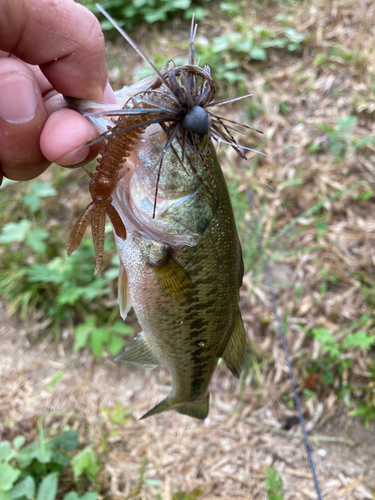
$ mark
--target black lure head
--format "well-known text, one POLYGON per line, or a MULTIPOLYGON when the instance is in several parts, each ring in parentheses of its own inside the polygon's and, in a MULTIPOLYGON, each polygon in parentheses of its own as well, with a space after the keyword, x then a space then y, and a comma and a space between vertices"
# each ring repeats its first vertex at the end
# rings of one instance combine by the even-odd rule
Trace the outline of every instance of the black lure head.
POLYGON ((209 126, 208 115, 204 108, 200 106, 193 106, 186 114, 181 123, 183 127, 191 132, 201 135, 207 135, 209 130, 209 126))

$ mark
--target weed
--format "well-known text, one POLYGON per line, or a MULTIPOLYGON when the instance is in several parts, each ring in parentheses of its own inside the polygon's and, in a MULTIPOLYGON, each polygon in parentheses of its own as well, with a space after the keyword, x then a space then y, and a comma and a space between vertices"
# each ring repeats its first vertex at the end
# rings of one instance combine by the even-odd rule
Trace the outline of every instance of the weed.
POLYGON ((39 440, 24 447, 25 437, 17 436, 12 442, 6 441, 0 442, 0 499, 5 500, 54 500, 61 480, 64 473, 68 472, 70 467, 73 471, 75 480, 75 488, 79 492, 73 491, 66 494, 63 500, 96 500, 98 494, 94 493, 83 492, 79 486, 79 480, 85 476, 91 481, 95 481, 97 469, 97 459, 95 454, 91 449, 87 448, 75 454, 78 446, 78 431, 69 430, 50 439, 45 437, 41 419, 39 419, 39 440), (84 493, 82 497, 78 493, 84 493))
POLYGON ((279 214, 274 214, 273 218, 269 218, 267 211, 268 200, 265 196, 256 215, 253 203, 253 199, 257 188, 253 187, 241 191, 237 180, 233 179, 229 186, 233 208, 242 245, 245 271, 252 271, 252 280, 255 286, 267 263, 289 256, 314 251, 322 246, 311 246, 286 250, 287 245, 296 238, 310 226, 316 226, 323 234, 326 229, 325 214, 320 213, 328 201, 333 201, 355 190, 364 183, 360 181, 344 190, 339 191, 331 197, 317 203, 312 207, 293 219, 278 232, 274 230, 279 214), (303 227, 299 224, 301 220, 305 220, 303 227), (306 224, 306 218, 310 218, 309 225, 306 224))
POLYGON ((284 496, 282 491, 283 487, 282 478, 278 475, 276 470, 270 467, 266 467, 266 482, 265 480, 267 490, 268 500, 283 500, 284 496))
MULTIPOLYGON (((97 356, 102 355, 104 346, 112 354, 118 354, 122 346, 122 336, 129 333, 130 328, 118 321, 113 322, 118 313, 116 309, 107 309, 103 303, 103 297, 109 297, 114 301, 114 286, 113 281, 118 275, 118 261, 113 240, 109 234, 106 238, 107 255, 113 254, 112 262, 107 263, 107 268, 100 277, 93 276, 93 244, 90 238, 84 238, 82 244, 70 258, 66 256, 64 248, 61 244, 65 230, 58 222, 50 221, 48 203, 52 197, 56 198, 57 191, 50 181, 34 181, 26 185, 18 185, 17 197, 22 201, 16 204, 17 210, 11 214, 22 218, 16 222, 9 222, 3 225, 0 235, 0 242, 2 246, 2 267, 0 271, 0 286, 8 304, 8 312, 13 313, 20 313, 24 320, 32 315, 44 319, 46 332, 52 332, 57 341, 63 328, 73 329, 82 323, 75 345, 77 349, 85 346, 84 337, 97 356), (87 322, 91 322, 95 311, 96 322, 93 326, 99 331, 87 333, 87 322), (113 337, 109 338, 109 325, 115 322, 115 331, 113 337), (103 328, 107 330, 105 334, 103 328)), ((8 196, 12 201, 12 194, 7 192, 12 183, 7 182, 3 188, 2 196, 5 204, 8 196)), ((2 219, 7 220, 7 209, 2 210, 2 219)))
MULTIPOLYGON (((48 237, 49 233, 44 227, 38 227, 29 219, 23 219, 16 223, 12 222, 5 224, 0 235, 0 243, 10 244, 13 243, 25 243, 35 252, 41 253, 46 251, 46 244, 44 240, 48 237)), ((51 196, 55 196, 57 192, 50 182, 45 182, 35 181, 29 184, 22 198, 22 201, 32 214, 31 220, 36 220, 42 204, 42 200, 51 196)))
POLYGON ((338 67, 348 65, 348 64, 353 65, 357 68, 362 68, 365 62, 365 58, 363 54, 352 52, 347 52, 342 49, 341 45, 336 45, 334 44, 329 47, 328 53, 321 53, 316 56, 314 60, 314 65, 318 67, 326 67, 334 70, 338 67))
POLYGON ((89 345, 94 355, 99 358, 103 355, 105 348, 108 350, 111 355, 115 356, 119 354, 124 343, 123 336, 132 335, 132 337, 134 333, 133 329, 121 321, 115 321, 111 327, 105 326, 100 327, 96 325, 96 319, 94 315, 87 315, 84 322, 77 327, 75 332, 76 336, 75 339, 74 350, 77 351, 89 345))
POLYGON ((231 17, 236 18, 236 17, 241 15, 241 11, 242 9, 241 5, 237 4, 233 2, 224 2, 220 3, 220 10, 224 13, 225 13, 231 17))
POLYGON ((353 133, 357 123, 357 119, 354 115, 343 118, 338 117, 336 127, 331 127, 324 123, 317 126, 328 135, 328 148, 330 153, 334 155, 334 160, 337 164, 347 154, 350 144, 350 140, 349 136, 353 133))
POLYGON ((330 286, 333 285, 337 284, 339 281, 339 277, 336 276, 330 273, 330 271, 324 268, 320 270, 320 273, 323 279, 322 280, 320 287, 320 293, 322 297, 325 297, 330 286))
POLYGON ((140 472, 138 480, 138 484, 133 487, 132 489, 131 496, 137 498, 137 496, 141 495, 142 490, 143 486, 145 483, 145 472, 146 466, 148 461, 146 457, 142 459, 140 472))
POLYGON ((187 492, 178 492, 173 494, 172 496, 172 500, 197 500, 203 493, 201 487, 197 487, 192 490, 193 491, 187 492))
POLYGON ((82 450, 75 455, 71 461, 73 471, 75 480, 77 480, 80 476, 84 475, 91 480, 89 481, 95 482, 96 477, 98 469, 98 461, 95 453, 91 446, 87 446, 82 450))
POLYGON ((353 399, 353 393, 358 394, 358 389, 349 384, 350 369, 360 352, 370 352, 375 344, 375 336, 373 333, 373 321, 369 316, 365 315, 358 322, 354 322, 348 327, 343 329, 335 334, 326 328, 315 328, 309 333, 316 341, 320 343, 322 353, 314 362, 309 362, 308 371, 310 375, 315 373, 320 374, 319 378, 327 385, 334 386, 338 379, 340 382, 338 393, 338 399, 342 399, 345 405, 348 406, 352 403, 356 405, 356 409, 351 412, 351 415, 362 415, 365 420, 365 424, 368 425, 370 419, 375 418, 375 413, 374 409, 375 397, 374 385, 375 381, 375 366, 366 375, 371 381, 360 388, 361 399, 353 399))
MULTIPOLYGON (((129 1, 121 0, 106 0, 101 5, 112 17, 116 19, 119 25, 129 29, 141 23, 154 24, 152 23, 166 21, 171 15, 182 12, 185 19, 191 19, 193 12, 196 19, 201 21, 205 16, 205 9, 199 2, 195 2, 191 0, 133 0, 129 1)), ((83 0, 82 3, 89 9, 95 13, 98 13, 95 0, 83 0)), ((109 30, 113 29, 112 24, 105 20, 101 22, 102 30, 109 30)), ((207 4, 211 0, 205 0, 207 4)))
POLYGON ((101 439, 101 452, 108 452, 108 443, 109 439, 119 435, 122 430, 122 426, 123 426, 131 422, 131 420, 128 415, 129 415, 129 409, 123 407, 121 403, 117 403, 112 410, 105 407, 101 408, 102 412, 106 415, 109 421, 110 432, 103 432, 101 439))
POLYGON ((25 242, 30 248, 36 252, 44 252, 46 249, 46 245, 44 241, 48 236, 48 232, 42 228, 32 228, 32 224, 30 220, 24 219, 16 223, 8 223, 3 226, 1 235, 0 236, 0 243, 11 243, 18 242, 20 243, 25 242))
POLYGON ((6 264, 0 272, 0 284, 9 304, 10 313, 20 312, 25 319, 34 311, 43 311, 43 315, 47 322, 48 329, 53 332, 57 338, 63 326, 71 328, 80 323, 91 310, 97 310, 97 315, 103 323, 111 316, 99 302, 105 295, 114 294, 110 286, 117 268, 109 268, 102 277, 94 277, 92 273, 92 264, 90 260, 93 250, 93 246, 89 239, 85 239, 81 247, 68 259, 66 255, 57 256, 46 262, 33 262, 29 265, 22 265, 23 257, 22 253, 14 253, 11 259, 6 260, 6 264))
MULTIPOLYGON (((369 372, 366 376, 370 382, 358 387, 358 383, 354 386, 349 383, 352 365, 360 352, 368 354, 374 349, 375 337, 373 333, 373 317, 364 315, 359 321, 353 322, 337 334, 325 328, 316 328, 308 332, 313 339, 321 344, 322 353, 316 361, 304 360, 306 388, 311 390, 304 395, 310 399, 320 382, 337 389, 337 397, 343 401, 346 406, 357 407, 351 414, 364 416, 366 425, 375 415, 374 409, 375 375, 369 372)), ((245 272, 250 272, 252 286, 256 287, 266 264, 286 256, 308 251, 313 252, 317 247, 287 249, 288 245, 301 235, 306 229, 306 222, 309 218, 308 226, 314 226, 317 236, 325 235, 327 231, 326 215, 323 211, 327 200, 323 200, 293 219, 278 232, 274 231, 277 214, 272 218, 267 217, 267 206, 268 200, 264 199, 256 214, 253 205, 254 188, 245 190, 232 180, 229 187, 243 250, 245 272), (303 227, 298 223, 301 219, 305 220, 303 227)), ((322 268, 321 273, 323 278, 320 292, 325 297, 329 288, 336 285, 341 278, 322 268)), ((369 304, 375 303, 372 281, 366 276, 362 291, 368 298, 369 304)), ((357 183, 347 189, 337 192, 330 200, 337 199, 347 195, 363 184, 357 183)), ((288 394, 282 398, 287 405, 294 407, 294 402, 288 394)), ((289 311, 286 312, 283 318, 284 328, 287 329, 289 311)), ((298 301, 303 293, 301 287, 297 287, 295 294, 298 301)), ((244 370, 245 378, 249 369, 255 373, 256 363, 244 370)), ((243 384, 244 379, 241 379, 240 394, 240 403, 242 398, 243 384)), ((254 293, 252 288, 249 293, 254 293)))
POLYGON ((256 118, 264 112, 264 107, 260 100, 255 96, 251 96, 253 97, 247 101, 247 114, 251 120, 256 118))
POLYGON ((373 273, 367 272, 366 273, 360 272, 356 272, 353 276, 357 279, 361 286, 361 292, 367 303, 370 310, 374 312, 375 310, 375 284, 374 277, 373 273))
POLYGON ((284 28, 280 35, 273 33, 266 27, 257 25, 250 29, 248 25, 240 21, 241 17, 237 19, 238 31, 217 36, 209 41, 198 37, 196 44, 196 49, 197 53, 203 60, 209 64, 214 73, 215 79, 228 82, 230 84, 237 83, 243 80, 242 67, 252 60, 259 61, 266 61, 269 49, 283 49, 289 52, 295 52, 300 50, 302 42, 306 39, 304 35, 296 32, 292 27, 284 28))
POLYGON ((108 416, 110 422, 114 425, 123 425, 128 423, 132 420, 128 417, 129 413, 129 409, 122 406, 121 403, 117 403, 114 407, 112 411, 107 408, 102 408, 103 412, 108 416))
POLYGON ((43 198, 45 198, 57 195, 57 191, 52 185, 50 181, 46 181, 44 182, 35 180, 28 185, 28 192, 23 197, 23 201, 30 207, 31 211, 35 213, 40 210, 43 198))
POLYGON ((322 152, 326 150, 334 156, 334 162, 339 163, 342 159, 351 154, 366 147, 369 144, 373 144, 375 140, 373 136, 367 136, 357 140, 354 136, 353 133, 357 125, 357 117, 350 115, 345 117, 338 117, 335 126, 331 126, 325 123, 319 124, 316 126, 327 135, 327 145, 320 143, 313 143, 308 146, 308 152, 322 152))
MULTIPOLYGON (((249 211, 248 201, 246 196, 246 192, 240 191, 240 187, 237 180, 233 178, 233 181, 228 185, 235 215, 235 219, 237 224, 237 228, 240 235, 242 245, 244 250, 243 254, 245 271, 253 270, 256 274, 256 269, 259 268, 263 269, 263 265, 257 266, 258 260, 262 255, 259 246, 259 239, 263 230, 263 214, 267 204, 265 200, 260 213, 256 220, 251 218, 249 211)), ((252 197, 253 191, 251 188, 249 196, 252 197)))
POLYGON ((279 110, 280 114, 285 115, 288 113, 288 103, 284 100, 279 102, 279 110))
POLYGON ((362 201, 364 202, 369 200, 374 197, 375 193, 374 191, 370 189, 366 189, 365 191, 358 193, 356 193, 351 196, 352 200, 357 201, 362 201))
POLYGON ((375 363, 369 373, 371 380, 369 383, 362 388, 362 399, 355 399, 356 408, 348 414, 353 417, 360 416, 364 418, 366 428, 368 428, 370 420, 375 420, 375 363))
MULTIPOLYGON (((237 27, 236 31, 216 36, 209 40, 204 37, 197 37, 195 45, 197 57, 209 65, 213 72, 215 80, 235 84, 240 87, 244 79, 243 67, 251 61, 266 61, 270 49, 281 49, 291 53, 300 51, 306 35, 299 33, 292 27, 283 27, 279 33, 273 33, 266 27, 257 25, 250 29, 248 24, 244 22, 240 14, 240 8, 234 4, 225 2, 221 4, 221 10, 235 17, 237 27)), ((137 70, 135 74, 136 78, 144 78, 151 74, 149 65, 145 65, 141 70, 137 70)), ((125 26, 127 22, 135 22, 136 17, 133 15, 122 22, 125 26)), ((164 59, 156 55, 153 60, 158 63, 164 63, 164 59)), ((187 9, 184 15, 186 19, 191 17, 192 9, 187 9)), ((158 16, 159 10, 152 8, 152 16, 158 16)), ((196 20, 200 11, 196 6, 194 10, 196 20)), ((176 0, 175 4, 182 1, 190 4, 191 0, 176 0)), ((134 9, 133 4, 128 4, 124 9, 134 9)), ((107 29, 111 28, 105 20, 102 24, 107 29)), ((171 5, 171 0, 163 0, 171 5)), ((121 14, 117 15, 117 19, 122 18, 121 14)), ((262 110, 258 108, 257 115, 262 110)), ((176 59, 175 64, 181 63, 176 59)), ((105 2, 103 6, 108 10, 105 2)), ((149 0, 155 3, 156 0, 149 0)), ((143 2, 142 7, 146 7, 143 2)))
MULTIPOLYGON (((77 327, 75 343, 76 351, 88 344, 96 356, 101 356, 106 348, 112 355, 118 354, 122 348, 124 336, 133 331, 121 321, 115 321, 119 309, 105 306, 103 298, 108 298, 115 304, 115 287, 113 281, 118 275, 118 258, 111 235, 106 235, 106 255, 113 255, 112 261, 107 263, 107 269, 99 276, 93 276, 93 243, 89 237, 83 239, 82 245, 68 258, 61 243, 66 231, 58 221, 51 224, 48 203, 53 196, 56 200, 57 191, 50 181, 34 181, 26 185, 18 185, 17 197, 21 200, 12 216, 22 216, 19 221, 4 224, 0 236, 2 247, 2 266, 0 270, 0 286, 8 304, 8 312, 13 313, 20 313, 25 320, 31 316, 43 318, 46 332, 52 332, 56 341, 64 327, 74 331, 77 327)), ((6 203, 7 195, 12 200, 12 195, 7 193, 9 182, 1 194, 6 203)), ((4 208, 2 219, 7 221, 7 212, 4 208)), ((109 225, 105 231, 111 231, 109 225)))

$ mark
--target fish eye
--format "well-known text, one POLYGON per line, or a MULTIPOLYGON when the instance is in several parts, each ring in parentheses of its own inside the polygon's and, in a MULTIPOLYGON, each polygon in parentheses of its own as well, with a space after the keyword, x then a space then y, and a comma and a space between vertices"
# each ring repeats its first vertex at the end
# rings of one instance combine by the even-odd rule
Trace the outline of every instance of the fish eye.
POLYGON ((182 122, 182 126, 186 129, 194 133, 201 135, 207 135, 209 126, 208 121, 208 116, 206 111, 200 106, 193 106, 186 114, 182 122))

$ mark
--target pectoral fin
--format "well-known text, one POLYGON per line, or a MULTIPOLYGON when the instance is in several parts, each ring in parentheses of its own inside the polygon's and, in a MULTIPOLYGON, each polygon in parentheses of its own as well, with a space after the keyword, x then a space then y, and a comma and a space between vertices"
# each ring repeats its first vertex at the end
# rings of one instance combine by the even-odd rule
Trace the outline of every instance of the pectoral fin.
POLYGON ((138 334, 138 335, 130 345, 126 348, 124 352, 115 358, 115 361, 125 361, 137 363, 146 369, 150 370, 161 364, 158 359, 152 351, 143 332, 138 334))
POLYGON ((222 357, 233 375, 239 378, 245 363, 246 357, 246 352, 247 348, 244 328, 240 311, 238 310, 236 318, 234 322, 230 336, 224 351, 221 357, 222 357))
POLYGON ((153 267, 153 274, 163 292, 168 295, 172 299, 177 299, 190 298, 194 290, 193 284, 188 274, 180 264, 171 256, 169 256, 165 264, 153 267))
POLYGON ((129 289, 129 285, 127 275, 123 264, 120 260, 119 274, 118 285, 118 300, 120 309, 120 313, 123 320, 125 320, 129 311, 132 307, 132 303, 129 289))

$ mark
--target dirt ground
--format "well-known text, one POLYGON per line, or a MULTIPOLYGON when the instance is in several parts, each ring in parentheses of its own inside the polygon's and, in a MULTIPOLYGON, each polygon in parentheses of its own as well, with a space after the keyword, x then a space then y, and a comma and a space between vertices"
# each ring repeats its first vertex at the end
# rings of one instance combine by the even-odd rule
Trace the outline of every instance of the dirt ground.
MULTIPOLYGON (((56 346, 48 339, 34 343, 44 325, 31 321, 27 325, 7 316, 6 303, 2 299, 0 313, 0 439, 9 439, 22 432, 31 442, 38 435, 37 416, 43 414, 44 425, 53 432, 67 424, 80 430, 81 440, 104 450, 101 480, 108 488, 108 499, 128 499, 144 468, 145 481, 138 498, 170 500, 179 492, 196 492, 193 498, 266 499, 265 467, 274 467, 282 477, 285 499, 317 498, 294 409, 288 403, 292 398, 289 379, 264 278, 254 276, 254 268, 246 273, 241 298, 241 308, 248 340, 256 355, 261 352, 262 366, 246 375, 243 387, 220 365, 210 386, 211 400, 209 416, 203 423, 171 411, 139 422, 141 416, 167 395, 170 385, 170 376, 164 368, 150 372, 113 362, 108 356, 98 361, 87 352, 72 356, 73 333, 65 332, 63 341, 56 346), (129 409, 129 422, 116 424, 107 416, 117 403, 129 409), (62 379, 51 385, 54 376, 62 372, 62 379)), ((259 111, 251 124, 266 131, 259 148, 268 155, 248 168, 229 152, 223 153, 222 164, 229 183, 237 184, 239 193, 254 185, 254 215, 262 220, 265 239, 322 200, 361 181, 360 194, 374 189, 375 144, 351 149, 352 141, 374 135, 375 85, 375 7, 372 1, 360 0, 302 1, 292 16, 297 30, 308 36, 301 55, 273 51, 265 63, 244 63, 246 71, 245 92, 254 92, 254 107, 259 111), (338 163, 334 162, 328 135, 320 127, 323 123, 335 128, 338 117, 357 116, 356 128, 343 138, 346 153, 338 163), (281 113, 280 102, 289 111, 281 113)), ((347 193, 335 201, 325 202, 324 232, 319 233, 309 214, 299 223, 306 228, 284 249, 292 252, 279 258, 271 267, 281 313, 287 315, 288 338, 293 364, 324 356, 318 344, 307 339, 306 332, 319 326, 337 332, 366 314, 373 318, 374 311, 364 297, 359 275, 374 278, 374 197, 363 201, 347 193)), ((347 408, 336 404, 335 388, 321 387, 303 406, 324 499, 375 499, 375 423, 366 428, 362 419, 349 417, 347 408)), ((153 36, 158 37, 158 54, 171 58, 170 47, 180 55, 187 52, 177 47, 187 36, 188 28, 180 35, 177 24, 161 36, 152 28, 147 39, 142 27, 136 40, 148 39, 142 48, 150 53, 153 36)), ((282 2, 259 2, 247 14, 246 23, 281 27, 277 18, 282 2)), ((124 44, 109 44, 110 78, 124 84, 122 67, 133 67, 136 55, 123 51, 124 44)), ((200 35, 209 37, 225 32, 227 22, 211 13, 200 27, 200 35)), ((370 359, 358 356, 350 376, 359 381, 369 369, 370 359)), ((231 112, 233 118, 248 122, 242 107, 236 106, 231 112)), ((305 380, 300 369, 295 374, 301 393, 305 380)), ((250 214, 245 213, 243 223, 251 226, 250 214)), ((252 136, 246 144, 253 148, 256 140, 252 136)))
MULTIPOLYGON (((227 374, 225 367, 220 367, 211 385, 211 407, 209 416, 203 423, 171 411, 140 422, 139 417, 168 393, 170 380, 166 370, 147 372, 134 366, 115 363, 109 359, 95 360, 90 356, 77 356, 72 359, 64 350, 63 343, 56 348, 47 340, 33 347, 29 342, 37 330, 37 324, 26 329, 4 320, 4 307, 1 311, 0 343, 0 439, 9 439, 20 433, 32 440, 37 437, 37 415, 44 415, 45 424, 52 430, 68 422, 81 429, 81 435, 89 435, 90 442, 98 445, 98 436, 108 435, 107 451, 102 475, 109 488, 108 498, 117 499, 126 498, 139 479, 143 460, 147 459, 144 475, 147 480, 160 480, 160 486, 144 486, 139 498, 152 500, 159 491, 163 500, 171 499, 173 493, 201 488, 200 499, 233 498, 260 499, 267 498, 264 482, 266 466, 275 468, 282 477, 286 499, 316 498, 314 487, 298 425, 294 425, 290 431, 283 431, 285 417, 279 410, 277 398, 258 410, 255 397, 247 401, 240 416, 235 411, 239 395, 239 383, 227 374), (111 409, 118 403, 131 410, 128 423, 113 427, 103 409, 111 409), (52 388, 48 387, 52 377, 65 367, 63 378, 52 388)), ((322 492, 325 499, 372 499, 375 492, 375 424, 365 429, 361 420, 347 418, 344 409, 326 420, 319 413, 307 421, 322 492)))

